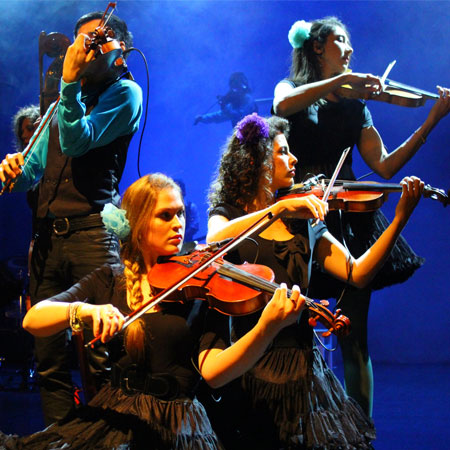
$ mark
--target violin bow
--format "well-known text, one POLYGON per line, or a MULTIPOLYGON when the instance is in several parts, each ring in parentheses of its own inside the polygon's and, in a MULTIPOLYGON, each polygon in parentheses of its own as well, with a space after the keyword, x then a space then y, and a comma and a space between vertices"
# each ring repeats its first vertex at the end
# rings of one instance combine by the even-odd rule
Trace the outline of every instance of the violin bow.
MULTIPOLYGON (((141 306, 125 317, 125 322, 120 332, 126 329, 132 323, 152 308, 169 296, 189 280, 194 277, 204 269, 215 261, 223 256, 230 250, 238 246, 246 239, 257 232, 261 232, 278 219, 279 215, 274 215, 270 212, 268 212, 227 243, 216 253, 207 258, 195 269, 189 274, 173 285, 163 290, 147 302, 144 302, 141 306)), ((85 348, 91 346, 100 339, 100 335, 85 344, 85 348)), ((116 336, 119 332, 117 332, 113 335, 116 336)))
MULTIPOLYGON (((34 134, 33 138, 23 152, 24 159, 28 157, 28 159, 24 161, 23 167, 25 167, 30 157, 34 152, 36 148, 35 144, 40 140, 44 132, 48 127, 56 111, 56 108, 61 98, 58 96, 50 111, 46 116, 45 120, 39 124, 38 131, 34 134)), ((0 196, 7 192, 11 192, 20 175, 15 178, 9 178, 5 183, 3 187, 0 192, 0 196)))
POLYGON ((381 78, 381 82, 384 89, 385 82, 394 65, 396 64, 396 60, 393 60, 387 67, 381 78))
MULTIPOLYGON (((342 153, 333 174, 327 187, 324 193, 322 200, 326 203, 328 199, 332 189, 337 179, 339 173, 347 156, 351 149, 351 147, 347 147, 342 153)), ((320 221, 320 219, 318 219, 314 222, 313 226, 317 226, 320 221)))

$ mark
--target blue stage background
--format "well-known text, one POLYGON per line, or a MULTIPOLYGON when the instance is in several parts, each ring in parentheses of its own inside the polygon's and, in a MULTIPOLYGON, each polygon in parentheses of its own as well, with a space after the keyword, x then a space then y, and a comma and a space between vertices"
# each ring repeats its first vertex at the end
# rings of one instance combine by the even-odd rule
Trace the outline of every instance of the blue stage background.
MULTIPOLYGON (((148 120, 142 143, 140 169, 142 174, 158 170, 185 181, 188 199, 196 203, 200 213, 200 238, 206 234, 206 196, 222 147, 231 131, 231 123, 194 125, 195 115, 219 108, 215 96, 227 93, 229 74, 241 70, 248 76, 256 98, 271 98, 275 84, 288 74, 291 49, 287 39, 288 30, 296 19, 310 20, 334 14, 349 26, 354 50, 352 70, 381 75, 389 62, 396 59, 390 78, 434 92, 437 84, 450 86, 449 73, 450 3, 446 1, 151 1, 119 0, 117 14, 127 22, 135 38, 134 45, 144 52, 148 61, 150 78, 148 120)), ((424 199, 419 205, 404 234, 417 253, 426 258, 426 264, 406 283, 376 292, 371 304, 369 336, 372 357, 375 362, 423 363, 449 363, 450 359, 447 332, 450 317, 448 255, 449 209, 444 209, 439 203, 424 199)), ((20 106, 39 102, 38 53, 38 36, 41 31, 64 33, 72 39, 73 24, 80 15, 93 10, 105 10, 106 1, 43 1, 3 0, 0 33, 0 51, 4 65, 0 82, 0 127, 1 157, 12 150, 11 118, 20 106)), ((419 152, 392 180, 399 182, 404 175, 415 174, 436 187, 449 188, 450 117, 446 117, 431 134, 419 152)), ((26 255, 31 231, 29 211, 23 193, 0 197, 0 261, 22 260, 26 255)), ((431 107, 431 101, 421 108, 411 109, 372 101, 369 105, 375 124, 389 150, 397 147, 422 123, 431 107)), ((133 138, 121 187, 122 191, 137 178, 137 154, 140 132, 133 138)), ((131 71, 145 92, 146 78, 144 65, 138 53, 132 53, 128 61, 131 71)), ((359 176, 370 171, 355 151, 355 173, 359 176)), ((394 193, 383 209, 390 219, 393 215, 397 197, 394 193)), ((270 102, 261 103, 260 114, 270 115, 270 102)))

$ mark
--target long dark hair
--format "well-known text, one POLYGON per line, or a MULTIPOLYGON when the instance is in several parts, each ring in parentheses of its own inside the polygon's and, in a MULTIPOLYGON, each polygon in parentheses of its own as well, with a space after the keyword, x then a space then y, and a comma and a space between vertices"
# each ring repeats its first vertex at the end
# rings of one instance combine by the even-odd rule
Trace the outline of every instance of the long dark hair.
POLYGON ((273 141, 278 134, 282 133, 287 136, 289 131, 289 122, 285 119, 275 116, 266 119, 269 125, 269 137, 260 139, 250 144, 242 144, 236 136, 236 128, 228 140, 223 152, 215 177, 210 187, 209 196, 209 210, 220 204, 224 203, 241 208, 249 212, 265 207, 273 200, 270 188, 272 177, 273 141))
POLYGON ((314 42, 324 45, 329 35, 338 27, 342 28, 350 39, 349 33, 345 25, 337 18, 333 16, 329 16, 324 18, 313 21, 312 24, 309 38, 304 41, 302 47, 292 49, 292 61, 290 71, 290 80, 299 85, 306 84, 321 80, 322 77, 319 60, 319 56, 314 50, 314 42))

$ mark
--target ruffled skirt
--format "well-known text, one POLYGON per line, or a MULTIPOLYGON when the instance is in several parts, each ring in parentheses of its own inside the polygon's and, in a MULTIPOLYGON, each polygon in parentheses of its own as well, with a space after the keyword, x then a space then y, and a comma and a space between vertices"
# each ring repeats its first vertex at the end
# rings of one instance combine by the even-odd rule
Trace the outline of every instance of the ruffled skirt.
POLYGON ((222 448, 211 426, 203 407, 196 399, 192 400, 188 398, 171 401, 164 401, 145 394, 127 396, 119 389, 106 385, 87 406, 77 411, 76 418, 63 424, 53 424, 44 430, 22 438, 0 434, 0 448, 11 449, 55 450, 60 449, 85 449, 124 450, 128 449, 175 450, 213 450, 222 448))
POLYGON ((265 355, 251 371, 244 375, 241 386, 251 403, 251 411, 246 415, 247 421, 242 426, 241 431, 253 448, 272 450, 279 449, 372 449, 370 443, 376 436, 373 423, 363 412, 357 403, 346 395, 340 382, 326 365, 317 348, 289 348, 279 347, 273 349, 265 355))

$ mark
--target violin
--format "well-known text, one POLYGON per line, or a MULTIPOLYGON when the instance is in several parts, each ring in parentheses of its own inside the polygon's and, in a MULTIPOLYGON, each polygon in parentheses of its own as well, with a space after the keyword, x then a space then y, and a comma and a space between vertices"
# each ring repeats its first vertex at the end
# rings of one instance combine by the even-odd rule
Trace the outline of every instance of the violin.
POLYGON ((386 79, 383 91, 374 94, 365 92, 363 88, 355 88, 349 85, 343 85, 334 92, 340 97, 351 98, 357 98, 367 100, 375 100, 405 107, 422 107, 428 99, 436 100, 439 99, 439 95, 401 83, 386 79))
POLYGON ((124 65, 124 61, 121 57, 123 51, 119 41, 115 37, 114 31, 107 24, 116 6, 116 2, 110 2, 108 5, 101 18, 99 24, 95 29, 90 37, 85 40, 85 53, 94 52, 94 58, 83 73, 83 76, 88 76, 93 74, 106 72, 114 63, 117 65, 124 65), (109 8, 112 10, 108 13, 109 8))
MULTIPOLYGON (((223 314, 233 316, 241 316, 253 313, 263 308, 270 300, 279 285, 273 282, 274 274, 270 268, 262 265, 245 263, 241 265, 234 265, 220 258, 208 266, 174 292, 166 301, 178 301, 185 302, 199 298, 204 299, 208 302, 209 306, 223 314)), ((148 274, 149 285, 157 292, 161 291, 176 280, 182 278, 200 263, 203 259, 208 257, 208 253, 199 249, 190 254, 182 256, 161 257, 148 274)), ((329 336, 332 332, 338 336, 344 336, 350 332, 350 322, 348 318, 342 315, 339 309, 333 314, 327 307, 330 303, 325 300, 318 302, 304 296, 306 306, 310 314, 309 324, 314 327, 319 322, 326 326, 327 330, 322 336, 329 336)), ((290 289, 287 295, 291 295, 290 289)))
MULTIPOLYGON (((394 183, 362 182, 347 180, 337 180, 331 190, 330 195, 327 201, 330 210, 340 210, 348 212, 371 212, 380 208, 387 199, 389 193, 402 191, 402 185, 394 183)), ((304 183, 294 184, 291 188, 279 190, 276 197, 276 201, 292 198, 296 198, 308 195, 313 194, 322 199, 329 180, 325 179, 323 174, 309 179, 304 183)), ((435 188, 425 184, 423 196, 440 202, 446 207, 449 201, 449 192, 447 193, 441 189, 435 188)))

